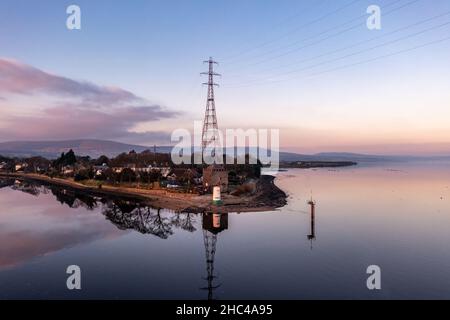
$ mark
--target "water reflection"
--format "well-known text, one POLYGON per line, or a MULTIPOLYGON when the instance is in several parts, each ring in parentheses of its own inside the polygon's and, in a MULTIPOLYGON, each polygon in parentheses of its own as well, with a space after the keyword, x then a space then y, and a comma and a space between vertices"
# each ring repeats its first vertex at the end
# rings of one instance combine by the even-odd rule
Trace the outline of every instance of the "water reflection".
POLYGON ((222 285, 213 283, 217 277, 214 272, 214 262, 216 250, 216 246, 218 238, 218 234, 223 231, 228 229, 228 214, 208 213, 204 213, 202 218, 202 222, 204 242, 205 247, 206 267, 207 274, 206 278, 204 278, 207 282, 207 287, 201 288, 203 290, 208 290, 208 300, 214 300, 213 294, 214 290, 220 287, 222 285))
POLYGON ((101 206, 101 213, 114 225, 121 230, 127 230, 131 229, 139 232, 143 234, 150 234, 165 239, 174 234, 173 228, 178 228, 185 231, 191 232, 195 232, 196 214, 192 213, 177 213, 169 210, 158 208, 154 208, 137 200, 126 200, 122 198, 108 197, 103 198, 90 195, 76 190, 63 188, 57 186, 47 185, 43 185, 37 182, 6 179, 0 180, 0 188, 9 187, 14 190, 23 192, 37 197, 42 194, 51 194, 55 196, 56 200, 62 204, 74 209, 81 208, 91 211, 101 206))
POLYGON ((55 252, 82 244, 87 244, 97 240, 107 238, 112 239, 120 235, 111 226, 105 223, 95 215, 86 214, 86 210, 71 210, 82 207, 92 211, 97 204, 97 200, 83 195, 76 197, 60 189, 47 187, 39 184, 8 179, 0 179, 0 186, 1 190, 0 197, 1 206, 0 235, 0 270, 16 267, 39 257, 43 257, 55 252), (71 209, 64 209, 55 202, 55 198, 66 205, 71 209), (16 190, 32 197, 16 194, 16 190), (32 199, 41 195, 40 201, 32 199))
POLYGON ((88 210, 92 210, 97 208, 100 198, 93 197, 85 193, 78 192, 73 190, 51 185, 45 185, 37 182, 16 180, 12 179, 0 179, 0 189, 2 188, 9 187, 14 190, 23 192, 37 197, 42 194, 53 194, 58 202, 66 205, 71 208, 77 208, 82 207, 88 210))
MULTIPOLYGON (((99 208, 101 213, 119 230, 132 230, 144 234, 153 235, 162 239, 167 239, 174 234, 174 229, 180 229, 192 233, 196 231, 197 219, 201 217, 201 221, 205 251, 206 269, 206 286, 200 289, 207 291, 208 300, 214 299, 214 291, 222 285, 217 283, 217 275, 214 270, 215 253, 219 234, 228 228, 228 214, 221 214, 214 212, 200 214, 192 213, 180 213, 158 208, 153 208, 139 201, 127 200, 112 197, 108 198, 95 197, 82 192, 50 185, 45 185, 35 182, 10 179, 0 179, 0 188, 10 188, 36 197, 50 194, 54 196, 59 203, 73 209, 82 208, 90 211, 99 208)), ((48 252, 41 252, 40 255, 46 254, 48 252)))
POLYGON ((218 215, 213 212, 203 215, 162 210, 128 199, 98 198, 64 189, 0 179, 0 288, 0 298, 69 298, 98 299, 110 298, 163 299, 296 299, 448 298, 450 278, 450 191, 450 162, 441 166, 401 165, 402 171, 387 170, 383 167, 355 168, 335 171, 321 170, 292 170, 277 177, 277 185, 291 195, 288 205, 275 212, 218 215), (86 275, 85 289, 79 294, 65 290, 65 266, 76 263, 81 265, 86 275), (385 269, 382 292, 375 294, 366 288, 366 268, 374 263, 385 269), (308 204, 310 191, 314 190, 313 204, 308 204))
POLYGON ((12 186, 14 184, 14 180, 12 179, 0 179, 0 189, 12 186))

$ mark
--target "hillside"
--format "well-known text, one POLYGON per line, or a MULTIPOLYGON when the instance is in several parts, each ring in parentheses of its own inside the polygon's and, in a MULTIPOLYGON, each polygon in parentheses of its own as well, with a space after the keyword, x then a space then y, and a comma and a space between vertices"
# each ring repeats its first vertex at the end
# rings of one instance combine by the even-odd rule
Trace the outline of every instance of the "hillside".
MULTIPOLYGON (((153 151, 153 146, 146 146, 129 144, 105 140, 83 139, 77 140, 53 141, 13 141, 0 143, 0 156, 11 157, 19 157, 42 156, 51 159, 58 157, 63 152, 67 152, 70 148, 78 155, 87 155, 93 158, 97 158, 102 155, 110 157, 114 157, 123 152, 128 152, 134 149, 137 153, 148 149, 153 151)), ((443 157, 391 156, 379 155, 371 155, 351 153, 342 153, 332 152, 309 155, 281 151, 280 154, 280 161, 286 162, 303 161, 351 161, 361 163, 369 163, 387 161, 404 161, 434 159, 449 159, 449 156, 443 157)), ((172 147, 168 146, 157 146, 155 150, 159 153, 171 153, 172 147)), ((239 148, 241 153, 243 148, 239 148)), ((248 151, 247 147, 244 151, 248 151)))
MULTIPOLYGON (((48 141, 16 141, 0 143, 0 155, 12 157, 12 156, 21 157, 37 156, 38 155, 48 158, 57 158, 62 152, 66 152, 72 148, 77 155, 87 155, 95 158, 104 155, 111 157, 115 156, 123 152, 127 152, 134 150, 137 152, 141 152, 148 149, 153 149, 153 147, 149 147, 122 143, 118 142, 102 140, 94 140, 89 139, 85 140, 48 141)), ((171 148, 165 147, 157 147, 157 152, 167 152, 171 148)))

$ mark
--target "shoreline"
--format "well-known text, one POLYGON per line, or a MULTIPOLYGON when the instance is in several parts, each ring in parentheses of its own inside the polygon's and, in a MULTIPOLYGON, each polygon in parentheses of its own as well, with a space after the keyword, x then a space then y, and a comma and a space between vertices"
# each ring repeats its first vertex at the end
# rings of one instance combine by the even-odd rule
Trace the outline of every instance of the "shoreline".
POLYGON ((274 184, 275 177, 271 176, 261 176, 257 184, 257 191, 252 195, 235 196, 227 194, 222 194, 222 205, 218 206, 212 204, 212 195, 200 195, 170 192, 165 190, 153 190, 132 188, 118 187, 103 185, 102 188, 87 186, 72 180, 57 178, 51 178, 47 176, 37 174, 15 173, 0 173, 0 177, 38 182, 70 189, 93 196, 111 196, 141 201, 149 206, 183 212, 201 213, 204 212, 227 213, 234 212, 254 212, 273 211, 287 204, 287 194, 274 184))
POLYGON ((280 169, 292 169, 296 168, 303 169, 328 168, 332 168, 349 167, 358 165, 358 163, 353 161, 291 161, 289 162, 281 162, 280 165, 280 169))

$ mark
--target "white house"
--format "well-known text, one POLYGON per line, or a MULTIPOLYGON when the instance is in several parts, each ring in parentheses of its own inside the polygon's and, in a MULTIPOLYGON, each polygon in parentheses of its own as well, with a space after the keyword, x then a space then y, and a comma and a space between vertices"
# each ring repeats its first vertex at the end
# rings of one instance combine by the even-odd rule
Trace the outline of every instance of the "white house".
POLYGON ((28 168, 28 164, 26 163, 18 163, 20 164, 16 164, 15 167, 15 171, 23 171, 27 166, 28 168))

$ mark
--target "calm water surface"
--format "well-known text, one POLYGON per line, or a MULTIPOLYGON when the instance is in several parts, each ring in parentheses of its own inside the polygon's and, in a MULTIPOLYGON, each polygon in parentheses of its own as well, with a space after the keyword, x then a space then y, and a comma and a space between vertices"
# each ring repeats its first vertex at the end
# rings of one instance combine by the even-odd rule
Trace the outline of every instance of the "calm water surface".
POLYGON ((289 204, 275 212, 219 215, 182 214, 144 207, 132 202, 93 198, 58 189, 0 180, 0 298, 133 298, 156 299, 267 299, 358 298, 380 299, 399 298, 450 298, 450 163, 440 162, 396 163, 339 169, 291 170, 279 174, 276 183, 289 194, 289 204), (366 267, 373 264, 380 265, 382 272, 382 291, 374 292, 366 289, 366 267), (80 265, 82 272, 82 291, 66 290, 66 267, 73 264, 80 265), (315 219, 311 222, 311 194, 315 202, 315 219))

